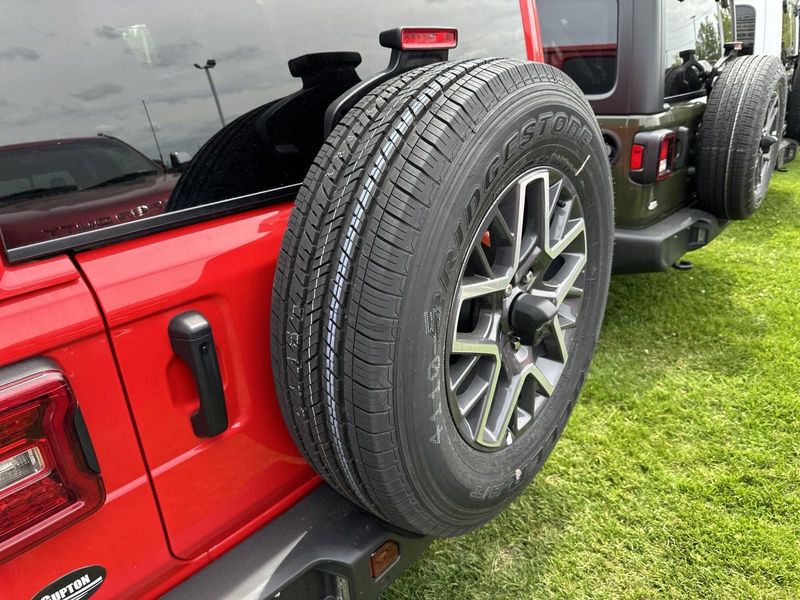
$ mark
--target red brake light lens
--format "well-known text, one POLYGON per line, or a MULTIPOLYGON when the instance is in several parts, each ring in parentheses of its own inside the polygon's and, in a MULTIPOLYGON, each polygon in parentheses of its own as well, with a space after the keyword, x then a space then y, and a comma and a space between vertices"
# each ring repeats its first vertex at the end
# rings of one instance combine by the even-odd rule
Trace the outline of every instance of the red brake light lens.
POLYGON ((641 171, 644 166, 644 162, 645 146, 638 144, 633 144, 631 152, 630 163, 630 169, 633 171, 641 171))
POLYGON ((42 370, 0 387, 0 563, 98 508, 105 498, 101 478, 89 469, 76 433, 74 423, 76 404, 64 376, 56 370, 42 370))
POLYGON ((458 36, 456 28, 401 28, 400 33, 400 46, 402 50, 452 49, 456 47, 458 42, 458 36))
POLYGON ((672 168, 675 154, 677 138, 675 134, 668 134, 660 141, 659 148, 657 179, 660 181, 668 178, 672 173, 672 168))

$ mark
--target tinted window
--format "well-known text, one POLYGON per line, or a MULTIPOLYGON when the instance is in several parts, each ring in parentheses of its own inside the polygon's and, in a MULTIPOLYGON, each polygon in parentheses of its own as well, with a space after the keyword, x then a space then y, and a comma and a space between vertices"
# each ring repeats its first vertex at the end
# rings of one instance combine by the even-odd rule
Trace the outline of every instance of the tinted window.
POLYGON ((123 178, 157 173, 159 169, 154 163, 130 147, 116 140, 103 138, 85 140, 65 141, 54 144, 32 144, 6 148, 0 155, 0 203, 13 199, 51 194, 63 188, 84 189, 93 189, 109 185, 123 178))
POLYGON ((377 44, 379 31, 410 23, 444 24, 459 27, 459 45, 450 58, 494 56, 525 57, 519 0, 408 0, 401 2, 358 0, 295 1, 275 0, 140 0, 134 1, 55 0, 0 2, 0 133, 0 196, 21 195, 0 200, 0 225, 7 247, 89 230, 299 183, 322 142, 324 109, 346 89, 386 67, 390 52, 377 44), (179 152, 192 157, 192 162, 172 161, 169 155, 179 152), (143 177, 124 177, 129 172, 152 170, 143 177))
POLYGON ((694 51, 694 60, 704 60, 712 64, 722 56, 724 42, 731 39, 731 19, 729 10, 721 8, 716 0, 666 0, 664 4, 665 96, 669 98, 703 90, 703 83, 696 75, 697 71, 682 69, 684 62, 689 56, 688 51, 694 51))
POLYGON ((755 10, 752 6, 746 5, 737 5, 736 9, 737 23, 737 39, 743 43, 743 47, 746 52, 752 54, 755 40, 756 16, 755 10))
POLYGON ((617 0, 538 0, 537 4, 546 59, 548 63, 563 70, 574 79, 586 94, 597 95, 609 92, 615 87, 617 71, 618 12, 617 0))

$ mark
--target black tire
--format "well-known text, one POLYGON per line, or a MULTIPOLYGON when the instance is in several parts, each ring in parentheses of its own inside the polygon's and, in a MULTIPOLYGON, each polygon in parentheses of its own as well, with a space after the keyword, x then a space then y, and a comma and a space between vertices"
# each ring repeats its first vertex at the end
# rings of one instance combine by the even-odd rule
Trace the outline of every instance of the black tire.
POLYGON ((265 105, 249 111, 228 124, 208 140, 199 150, 175 187, 167 204, 167 211, 175 211, 199 206, 225 199, 245 195, 273 187, 272 174, 266 157, 267 147, 255 128, 257 121, 272 105, 265 105))
POLYGON ((451 536, 469 531, 497 515, 538 472, 563 430, 580 391, 600 330, 610 277, 613 236, 612 180, 599 127, 581 91, 566 75, 548 66, 502 58, 436 64, 409 72, 377 88, 351 110, 326 141, 307 176, 290 219, 277 266, 272 303, 272 363, 283 413, 294 439, 315 469, 339 492, 394 526, 424 534, 451 536), (447 344, 455 294, 482 220, 502 189, 535 166, 559 169, 581 198, 587 253, 581 310, 570 344, 570 354, 553 393, 530 427, 514 443, 492 452, 475 449, 460 433, 451 414, 447 392, 447 344))
POLYGON ((698 197, 700 207, 723 219, 746 219, 763 203, 776 162, 783 128, 786 103, 786 80, 783 66, 777 57, 759 55, 738 57, 726 65, 713 87, 702 123, 699 142, 698 197), (774 139, 770 147, 762 147, 763 132, 772 101, 777 97, 774 139))
POLYGON ((800 140, 800 68, 795 67, 792 86, 788 97, 788 101, 786 117, 787 121, 786 126, 786 136, 795 140, 800 140))

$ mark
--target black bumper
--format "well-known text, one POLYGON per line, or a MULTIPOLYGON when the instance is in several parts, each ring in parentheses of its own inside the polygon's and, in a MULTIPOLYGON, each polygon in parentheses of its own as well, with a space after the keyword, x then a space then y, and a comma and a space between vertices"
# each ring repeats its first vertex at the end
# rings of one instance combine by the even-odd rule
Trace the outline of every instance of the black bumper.
POLYGON ((286 512, 199 572, 166 594, 164 598, 172 600, 196 600, 202 598, 263 600, 275 598, 282 600, 337 600, 374 599, 428 547, 432 538, 414 537, 389 531, 377 520, 337 494, 329 486, 320 486, 286 512), (370 556, 383 544, 390 540, 397 542, 400 552, 398 560, 379 578, 373 579, 370 568, 370 556))
POLYGON ((640 273, 666 270, 688 252, 700 248, 714 239, 727 224, 727 221, 721 220, 707 212, 691 208, 685 208, 644 229, 630 229, 618 228, 615 233, 615 244, 613 270, 616 273, 640 273))

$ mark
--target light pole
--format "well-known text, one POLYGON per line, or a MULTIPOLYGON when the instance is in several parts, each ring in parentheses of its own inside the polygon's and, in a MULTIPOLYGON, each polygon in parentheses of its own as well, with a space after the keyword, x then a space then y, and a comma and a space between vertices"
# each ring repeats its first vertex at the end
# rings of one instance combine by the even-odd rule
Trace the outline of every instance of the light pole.
POLYGON ((196 63, 195 62, 194 67, 205 71, 218 112, 220 121, 223 127, 225 126, 225 122, 217 92, 210 72, 216 65, 216 61, 213 59, 208 59, 204 67, 196 63))

